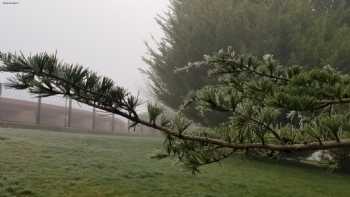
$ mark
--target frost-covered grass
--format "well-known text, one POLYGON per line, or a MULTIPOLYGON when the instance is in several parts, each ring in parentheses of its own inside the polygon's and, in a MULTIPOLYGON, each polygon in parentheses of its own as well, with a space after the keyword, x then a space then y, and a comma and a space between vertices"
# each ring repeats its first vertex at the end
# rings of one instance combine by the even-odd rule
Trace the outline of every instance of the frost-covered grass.
POLYGON ((350 196, 350 176, 332 174, 318 169, 297 167, 289 165, 283 165, 273 162, 256 161, 237 158, 232 158, 219 165, 212 165, 202 168, 202 173, 193 177, 190 172, 184 171, 173 160, 153 160, 149 158, 161 145, 161 139, 146 137, 131 137, 103 136, 14 129, 0 129, 0 197, 9 196, 13 197, 18 196, 63 197, 67 196, 74 197, 112 197, 116 196, 141 197, 189 196, 200 197, 236 197, 248 196, 271 197, 276 196, 309 197, 346 197, 350 196))

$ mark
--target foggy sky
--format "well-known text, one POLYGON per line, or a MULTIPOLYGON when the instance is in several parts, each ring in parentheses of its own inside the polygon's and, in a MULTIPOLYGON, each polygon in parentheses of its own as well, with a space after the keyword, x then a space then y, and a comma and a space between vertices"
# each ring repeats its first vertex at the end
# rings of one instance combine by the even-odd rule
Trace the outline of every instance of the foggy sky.
MULTIPOLYGON (((57 51, 58 57, 69 63, 78 63, 88 67, 97 72, 107 76, 116 81, 118 85, 125 87, 135 93, 139 92, 145 94, 145 78, 137 69, 147 67, 141 58, 146 52, 144 41, 151 41, 151 34, 156 38, 160 38, 162 34, 154 19, 156 15, 164 12, 167 8, 168 0, 16 0, 20 4, 12 5, 6 5, 2 3, 6 0, 0 0, 0 51, 5 52, 9 52, 22 51, 26 53, 33 53, 46 51, 51 52, 57 51)), ((22 99, 27 99, 31 97, 27 94, 6 90, 4 95, 22 99)), ((63 103, 52 98, 53 99, 45 99, 45 102, 63 103)), ((0 78, 1 83, 5 81, 5 76, 1 73, 0 78)))

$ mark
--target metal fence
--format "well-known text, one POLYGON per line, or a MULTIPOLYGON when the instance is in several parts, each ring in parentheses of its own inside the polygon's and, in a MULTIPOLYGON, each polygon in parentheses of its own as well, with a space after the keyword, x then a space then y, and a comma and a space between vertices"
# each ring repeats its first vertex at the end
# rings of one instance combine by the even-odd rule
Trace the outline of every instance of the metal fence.
POLYGON ((118 118, 113 114, 98 110, 89 106, 73 101, 71 99, 59 97, 51 98, 36 98, 28 95, 28 93, 11 90, 12 92, 3 88, 2 84, 0 82, 0 121, 2 124, 27 125, 31 127, 35 126, 56 129, 74 129, 83 132, 103 133, 122 134, 138 134, 147 135, 155 133, 151 130, 140 126, 133 130, 128 130, 128 121, 118 118))

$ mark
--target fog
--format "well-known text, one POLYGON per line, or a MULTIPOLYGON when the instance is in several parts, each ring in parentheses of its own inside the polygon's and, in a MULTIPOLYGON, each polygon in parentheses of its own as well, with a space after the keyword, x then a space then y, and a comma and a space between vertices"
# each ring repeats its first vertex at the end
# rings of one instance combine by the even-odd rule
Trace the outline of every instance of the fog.
MULTIPOLYGON (((168 3, 166 0, 105 0, 101 1, 91 0, 18 0, 18 4, 8 4, 3 2, 12 2, 1 0, 0 9, 0 52, 14 52, 22 51, 27 54, 46 51, 52 53, 57 52, 59 58, 69 63, 79 63, 113 79, 117 84, 126 88, 135 94, 139 93, 143 95, 147 95, 146 79, 137 69, 147 67, 140 57, 146 54, 146 48, 143 41, 151 41, 151 34, 157 39, 161 36, 161 32, 154 19, 158 14, 165 11, 168 3)), ((25 93, 12 90, 5 90, 3 95, 11 98, 29 99, 33 97, 25 93)), ((52 99, 45 99, 45 102, 63 104, 62 100, 52 99)), ((7 75, 1 74, 0 81, 5 83, 7 75)))

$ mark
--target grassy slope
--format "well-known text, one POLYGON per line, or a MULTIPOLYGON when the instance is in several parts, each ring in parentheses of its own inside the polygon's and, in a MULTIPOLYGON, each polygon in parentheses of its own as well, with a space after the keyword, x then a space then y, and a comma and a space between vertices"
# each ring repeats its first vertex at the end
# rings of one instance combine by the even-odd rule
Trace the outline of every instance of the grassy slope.
POLYGON ((218 196, 222 197, 245 196, 269 197, 278 196, 285 196, 302 197, 309 196, 346 197, 350 196, 350 177, 331 174, 314 169, 308 169, 240 159, 231 159, 220 165, 212 165, 204 168, 199 176, 193 176, 189 173, 182 170, 171 160, 154 161, 150 159, 150 155, 161 146, 161 140, 154 138, 142 138, 98 136, 37 131, 6 129, 0 129, 0 196, 29 196, 58 197, 69 196, 73 197, 118 196, 150 196, 154 197, 161 196, 196 196, 201 197, 218 196))

